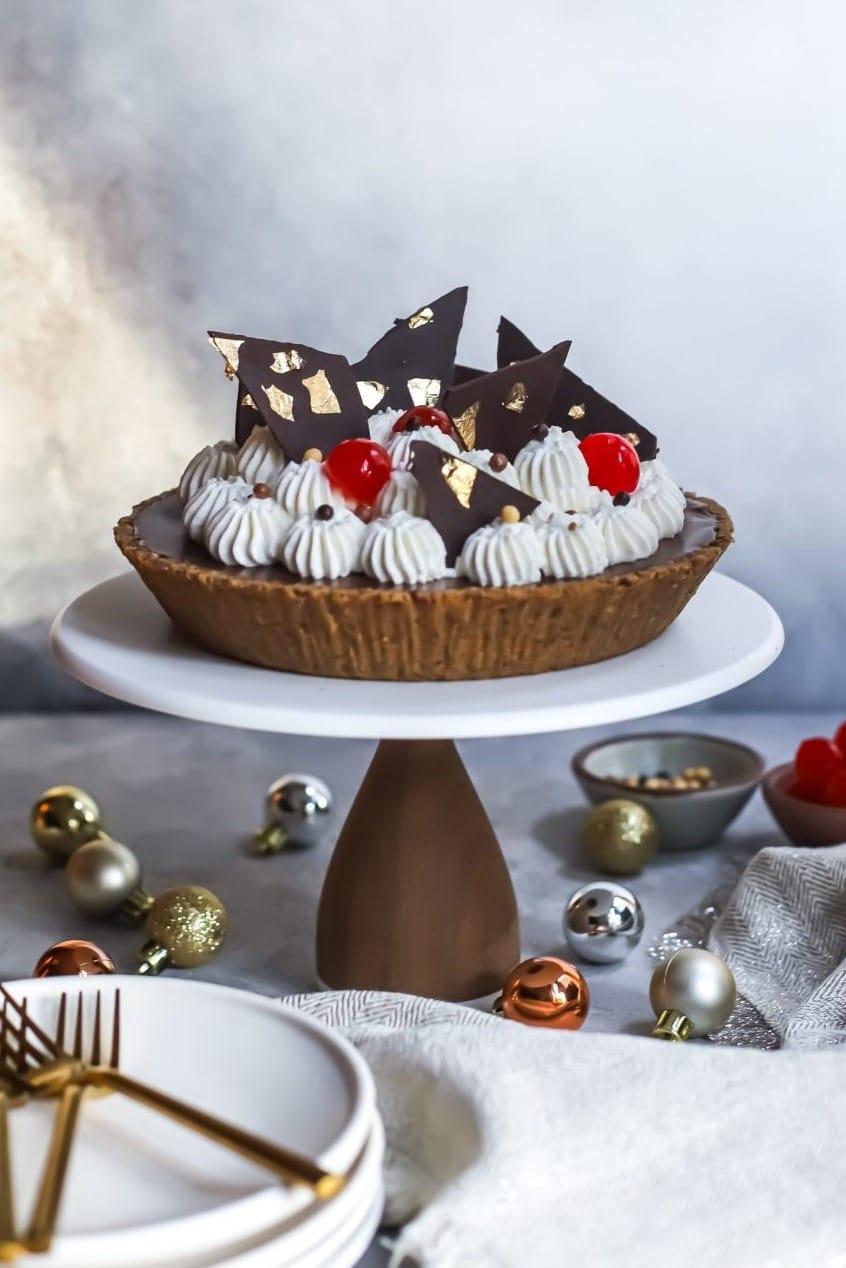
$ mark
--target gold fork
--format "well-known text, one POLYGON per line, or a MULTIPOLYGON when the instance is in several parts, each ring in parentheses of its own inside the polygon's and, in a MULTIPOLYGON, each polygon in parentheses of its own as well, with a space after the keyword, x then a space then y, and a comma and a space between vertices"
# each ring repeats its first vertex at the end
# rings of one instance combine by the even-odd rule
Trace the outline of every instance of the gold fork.
MULTIPOLYGON (((321 1199, 331 1198, 343 1188, 347 1177, 326 1171, 309 1158, 266 1140, 129 1076, 118 1070, 120 1030, 120 992, 116 989, 109 1064, 100 1065, 100 994, 96 994, 92 1065, 54 1041, 23 1010, 6 988, 0 983, 0 992, 20 1017, 17 1029, 6 1028, 0 1039, 0 1060, 9 1068, 22 1063, 21 1077, 31 1093, 59 1096, 70 1085, 84 1089, 96 1087, 119 1092, 231 1149, 255 1164, 270 1170, 289 1183, 309 1186, 321 1199)), ((76 1024, 75 1050, 82 1051, 82 1021, 83 997, 80 993, 76 1024)), ((56 1166, 53 1170, 54 1178, 61 1160, 61 1144, 54 1135, 56 1166)), ((69 1113, 70 1129, 71 1138, 75 1116, 69 1113)))
MULTIPOLYGON (((26 1248, 18 1238, 15 1224, 11 1153, 9 1131, 9 1112, 11 1107, 22 1103, 27 1099, 26 1090, 16 1076, 9 1074, 0 1077, 0 1262, 11 1262, 26 1252, 26 1248)), ((0 1030, 5 1031, 7 1023, 7 1004, 4 999, 0 1019, 0 1030)), ((22 1000, 22 1008, 26 1014, 26 1000, 22 1000)))

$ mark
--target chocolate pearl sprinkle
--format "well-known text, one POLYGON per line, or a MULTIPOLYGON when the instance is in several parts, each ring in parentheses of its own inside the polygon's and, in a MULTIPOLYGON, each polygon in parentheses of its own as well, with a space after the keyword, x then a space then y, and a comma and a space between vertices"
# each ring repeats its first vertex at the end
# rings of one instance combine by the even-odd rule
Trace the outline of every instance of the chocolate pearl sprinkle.
POLYGON ((532 432, 535 438, 542 441, 549 433, 549 427, 545 424, 541 423, 534 426, 532 432))
POLYGON ((421 422, 415 418, 411 418, 404 424, 403 429, 406 432, 415 432, 421 429, 421 422))
POLYGON ((322 521, 330 521, 334 516, 334 509, 329 504, 322 504, 314 511, 315 519, 322 521))
POLYGON ((492 455, 489 463, 491 470, 496 473, 500 473, 505 470, 508 464, 508 460, 505 454, 497 452, 492 455))
POLYGON ((616 506, 623 506, 628 505, 631 499, 629 493, 621 492, 613 497, 613 504, 616 506))
POLYGON ((358 505, 355 510, 355 514, 362 522, 366 524, 372 521, 374 513, 373 508, 365 505, 358 505))
POLYGON ((254 484, 253 491, 253 497, 261 499, 266 499, 272 497, 272 490, 268 484, 261 482, 254 484))

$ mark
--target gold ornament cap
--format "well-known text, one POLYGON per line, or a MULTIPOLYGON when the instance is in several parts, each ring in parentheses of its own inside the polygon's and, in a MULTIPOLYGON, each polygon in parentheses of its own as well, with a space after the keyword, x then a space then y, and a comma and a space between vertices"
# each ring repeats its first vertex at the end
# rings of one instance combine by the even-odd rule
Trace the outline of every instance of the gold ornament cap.
POLYGON ((100 809, 94 798, 81 787, 70 785, 60 785, 47 788, 35 802, 30 813, 30 831, 36 845, 54 861, 64 863, 78 847, 104 835, 100 809))
POLYGON ((57 943, 48 948, 41 956, 34 967, 33 976, 39 978, 58 976, 91 976, 117 973, 114 963, 105 951, 92 942, 81 939, 69 939, 57 943))
POLYGON ((658 831, 654 820, 648 810, 637 802, 625 799, 612 799, 592 808, 588 814, 586 826, 586 844, 591 861, 601 871, 607 874, 626 876, 638 874, 656 853, 658 846, 658 831))
POLYGON ((196 885, 185 885, 172 888, 156 897, 146 916, 146 929, 149 939, 140 952, 141 964, 138 971, 143 974, 157 973, 169 965, 179 968, 193 968, 204 964, 218 952, 226 936, 228 923, 226 910, 220 899, 207 888, 196 885))

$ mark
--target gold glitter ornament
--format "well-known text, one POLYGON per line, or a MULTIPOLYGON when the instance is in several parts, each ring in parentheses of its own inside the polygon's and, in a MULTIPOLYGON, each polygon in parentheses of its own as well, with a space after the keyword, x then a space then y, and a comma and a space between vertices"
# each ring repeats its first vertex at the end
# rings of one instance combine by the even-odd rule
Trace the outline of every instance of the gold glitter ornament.
POLYGON ((182 885, 168 890, 157 896, 146 917, 146 931, 150 940, 141 948, 139 955, 141 962, 138 970, 139 974, 156 974, 170 966, 178 968, 193 968, 204 964, 218 952, 226 936, 228 922, 225 907, 218 897, 206 888, 196 885, 182 885))
POLYGON ((30 813, 30 832, 37 846, 54 861, 64 863, 78 847, 104 834, 99 806, 93 797, 79 786, 61 785, 47 788, 35 802, 30 813))
POLYGON ((624 799, 612 799, 592 808, 588 815, 586 827, 586 844, 591 861, 603 873, 615 875, 633 875, 639 873, 656 852, 658 845, 658 833, 654 819, 646 809, 636 802, 624 799))

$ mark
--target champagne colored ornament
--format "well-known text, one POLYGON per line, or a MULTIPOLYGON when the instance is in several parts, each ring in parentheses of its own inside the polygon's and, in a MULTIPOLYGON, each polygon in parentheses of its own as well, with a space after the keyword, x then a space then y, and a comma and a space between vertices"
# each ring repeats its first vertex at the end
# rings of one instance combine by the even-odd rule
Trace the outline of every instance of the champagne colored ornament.
POLYGON ((585 979, 575 966, 555 956, 542 956, 529 959, 516 966, 506 979, 501 997, 494 1003, 493 1010, 507 1018, 527 1025, 566 1030, 577 1030, 583 1025, 590 1007, 590 995, 585 979))
POLYGON ((106 952, 90 941, 77 939, 69 939, 57 943, 48 948, 41 956, 35 966, 33 976, 37 978, 57 976, 91 976, 116 973, 116 967, 106 952))
POLYGON ((266 825, 257 835, 257 849, 259 854, 275 854, 290 846, 308 848, 318 843, 325 831, 332 809, 332 794, 327 785, 317 777, 305 774, 288 774, 275 781, 268 789, 265 800, 266 825))
POLYGON ((141 870, 137 857, 127 846, 110 838, 105 837, 83 845, 71 855, 66 865, 65 878, 70 896, 82 911, 94 917, 107 917, 121 912, 133 919, 141 919, 153 905, 154 898, 143 889, 141 870))
POLYGON ((204 964, 219 951, 227 933, 227 915, 221 900, 205 887, 194 885, 182 885, 164 892, 156 897, 146 916, 146 930, 150 940, 141 948, 139 974, 157 974, 167 967, 192 968, 204 964))
POLYGON ((69 785, 51 787, 44 791, 34 804, 30 814, 30 830, 36 845, 55 861, 64 863, 77 848, 103 834, 100 809, 93 797, 81 788, 69 785))
POLYGON ((665 962, 656 968, 650 983, 650 1002, 658 1020, 653 1032, 655 1038, 680 1041, 713 1033, 725 1024, 732 1012, 736 998, 736 986, 734 976, 724 961, 709 951, 698 948, 684 948, 677 951, 665 962))
POLYGON ((640 941, 644 927, 644 914, 638 899, 631 891, 617 881, 595 881, 581 887, 572 894, 565 907, 563 926, 568 945, 584 959, 594 963, 613 963, 623 960, 640 941))
POLYGON ((614 875, 633 875, 640 872, 645 864, 654 856, 658 845, 658 835, 655 821, 646 809, 636 802, 623 799, 612 799, 592 808, 588 815, 586 830, 586 838, 589 856, 599 871, 614 875))

